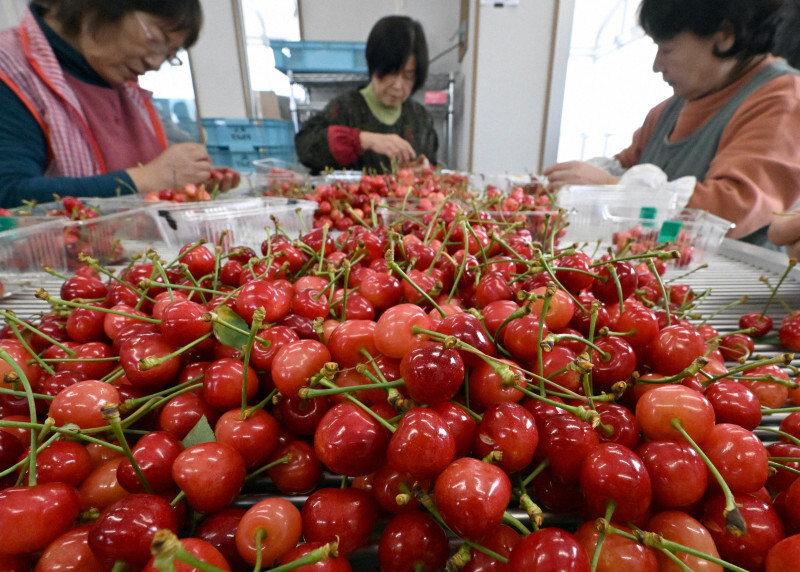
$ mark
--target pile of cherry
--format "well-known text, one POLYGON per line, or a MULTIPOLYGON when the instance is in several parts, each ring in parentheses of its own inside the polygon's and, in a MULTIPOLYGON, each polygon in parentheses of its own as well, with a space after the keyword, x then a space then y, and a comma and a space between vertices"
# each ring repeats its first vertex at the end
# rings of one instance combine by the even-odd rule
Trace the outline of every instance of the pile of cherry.
POLYGON ((800 413, 790 409, 800 401, 789 354, 763 359, 753 356, 753 337, 778 333, 789 351, 800 349, 800 320, 792 313, 776 329, 766 315, 742 315, 742 331, 721 336, 694 311, 701 293, 661 279, 670 252, 644 253, 626 260, 542 247, 519 225, 502 225, 490 217, 467 224, 457 210, 442 209, 436 219, 370 228, 355 224, 335 238, 322 226, 296 238, 274 232, 259 246, 222 249, 201 242, 183 247, 177 260, 165 261, 152 251, 123 269, 105 269, 89 260, 54 292, 37 292, 52 308, 33 324, 3 310, 0 362, 0 570, 99 571, 178 570, 350 570, 364 550, 374 550, 384 572, 453 570, 476 571, 796 570, 800 555, 800 413), (753 431, 778 411, 782 417, 774 442, 763 443, 753 431))

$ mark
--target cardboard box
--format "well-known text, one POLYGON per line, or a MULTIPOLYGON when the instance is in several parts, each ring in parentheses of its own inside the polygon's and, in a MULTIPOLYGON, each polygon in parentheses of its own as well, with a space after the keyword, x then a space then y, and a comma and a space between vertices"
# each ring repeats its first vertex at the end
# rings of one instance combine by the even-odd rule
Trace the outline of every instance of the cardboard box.
POLYGON ((278 96, 274 91, 258 91, 257 96, 259 117, 265 119, 278 119, 286 121, 291 121, 291 116, 289 98, 284 96, 278 96))

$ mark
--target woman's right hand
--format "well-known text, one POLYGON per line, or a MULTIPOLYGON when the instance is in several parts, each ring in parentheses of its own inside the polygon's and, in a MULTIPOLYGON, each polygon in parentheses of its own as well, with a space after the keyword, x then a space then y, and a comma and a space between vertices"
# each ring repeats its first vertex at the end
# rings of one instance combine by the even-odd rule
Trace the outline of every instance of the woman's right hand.
POLYGON ((398 135, 394 134, 384 134, 362 131, 360 133, 360 141, 362 150, 370 150, 382 155, 385 155, 401 164, 412 162, 416 157, 416 153, 410 143, 398 135))
POLYGON ((147 164, 130 168, 126 170, 133 180, 135 187, 139 193, 157 192, 168 188, 180 188, 188 184, 199 184, 209 179, 212 167, 210 157, 204 145, 190 142, 171 145, 158 156, 147 164))
POLYGON ((779 246, 785 246, 787 255, 796 259, 800 259, 800 208, 789 212, 779 214, 773 221, 768 230, 768 237, 771 242, 779 246))

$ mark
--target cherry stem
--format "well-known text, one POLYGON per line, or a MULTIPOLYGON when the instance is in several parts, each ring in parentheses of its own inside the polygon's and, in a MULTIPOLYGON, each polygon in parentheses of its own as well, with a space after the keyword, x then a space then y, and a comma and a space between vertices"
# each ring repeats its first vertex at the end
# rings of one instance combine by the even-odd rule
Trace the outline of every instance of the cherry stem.
POLYGON ((151 553, 154 557, 153 563, 156 569, 161 570, 175 570, 175 560, 180 561, 202 572, 225 572, 223 570, 203 561, 199 559, 184 548, 179 539, 173 532, 168 529, 159 529, 155 534, 151 543, 151 553))
POLYGON ((25 348, 51 375, 55 371, 40 358, 36 352, 32 351, 28 343, 24 338, 19 331, 18 326, 22 326, 27 330, 41 337, 49 343, 54 345, 71 357, 75 356, 75 351, 50 336, 45 334, 30 324, 16 317, 13 311, 6 311, 0 310, 0 317, 4 318, 11 328, 16 338, 25 348))
MULTIPOLYGON (((597 568, 602 547, 607 531, 606 527, 600 527, 598 531, 598 537, 594 552, 593 553, 591 564, 591 571, 595 572, 597 568)), ((616 502, 609 499, 606 505, 606 509, 604 517, 604 522, 611 522, 612 520, 613 514, 616 508, 616 502)))
POLYGON ((652 259, 647 259, 646 263, 649 269, 655 278, 662 298, 665 312, 666 322, 666 326, 671 326, 671 312, 669 306, 669 297, 666 291, 666 289, 659 273, 658 272, 652 259))
MULTIPOLYGON (((17 379, 21 382, 26 394, 30 419, 32 424, 37 421, 37 414, 31 385, 25 373, 10 354, 4 349, 0 347, 0 360, 4 361, 13 369, 17 376, 17 379)), ((28 457, 29 465, 28 474, 28 485, 33 487, 36 483, 36 453, 38 441, 37 432, 31 431, 30 453, 28 457)))
MULTIPOLYGON (((25 476, 26 470, 22 470, 29 462, 29 455, 26 455, 14 464, 1 471, 0 472, 0 478, 3 478, 16 472, 19 471, 19 472, 15 486, 19 486, 24 476, 25 476)), ((52 443, 60 438, 60 434, 54 434, 45 441, 40 443, 36 452, 39 453, 52 443)))
POLYGON ((775 287, 771 289, 771 293, 760 315, 761 318, 765 315, 774 299, 777 294, 779 288, 787 277, 791 271, 797 264, 797 258, 791 257, 788 262, 787 266, 775 287))
POLYGON ((213 332, 209 332, 168 354, 163 356, 149 356, 141 359, 138 363, 138 367, 140 371, 145 371, 158 366, 166 362, 175 357, 181 356, 185 351, 201 343, 213 335, 213 332))
POLYGON ((292 460, 291 453, 286 455, 268 463, 264 464, 254 471, 246 476, 246 480, 249 481, 254 479, 270 469, 276 466, 290 462, 292 460))
POLYGON ((157 324, 162 322, 155 318, 122 312, 111 308, 106 308, 102 306, 94 306, 71 300, 66 300, 59 298, 55 298, 49 295, 45 289, 38 289, 35 294, 36 297, 51 304, 63 305, 68 307, 85 309, 102 312, 129 318, 133 320, 157 324))
POLYGON ((253 314, 250 331, 248 335, 248 339, 243 358, 243 372, 241 398, 241 410, 243 414, 247 409, 247 390, 248 374, 251 351, 257 333, 261 328, 264 319, 266 315, 266 310, 262 307, 258 307, 253 314))
MULTIPOLYGON (((393 425, 377 413, 372 410, 357 398, 349 393, 344 393, 343 395, 375 420, 381 425, 392 433, 396 432, 396 426, 393 425)), ((319 384, 331 389, 340 389, 335 385, 336 384, 325 377, 321 377, 318 381, 319 384)))
POLYGON ((153 494, 153 490, 134 457, 126 438, 120 422, 120 418, 119 407, 115 404, 108 403, 101 407, 101 412, 105 420, 108 421, 113 432, 122 449, 123 453, 131 464, 140 482, 145 490, 149 494, 153 494))
POLYGON ((739 299, 732 302, 718 309, 709 315, 703 320, 697 324, 698 327, 703 325, 707 323, 716 316, 725 311, 731 308, 742 304, 748 302, 748 296, 744 296, 739 299))
POLYGON ((531 521, 533 530, 538 531, 542 526, 544 522, 544 514, 542 510, 531 498, 526 492, 520 496, 520 506, 526 513, 531 521))
POLYGON ((422 297, 436 309, 443 318, 447 316, 444 311, 429 294, 420 287, 405 273, 397 263, 392 260, 387 262, 387 265, 390 270, 400 275, 402 279, 409 283, 422 297))
POLYGON ((302 386, 298 392, 298 396, 302 399, 309 399, 322 396, 338 395, 348 393, 354 393, 363 390, 369 390, 379 388, 390 388, 404 386, 406 381, 400 379, 380 384, 374 383, 351 386, 339 387, 324 389, 319 389, 302 386))
POLYGON ((508 511, 504 511, 502 521, 512 527, 516 529, 524 536, 528 536, 531 532, 521 521, 508 511))
MULTIPOLYGON (((764 431, 773 433, 778 435, 784 439, 789 441, 795 445, 800 446, 800 438, 775 428, 766 426, 759 426, 753 431, 764 431)), ((766 410, 772 412, 781 410, 766 410)), ((764 414, 765 410, 762 410, 762 414, 764 414)))
POLYGON ((697 444, 691 436, 685 431, 679 418, 674 418, 670 420, 670 425, 680 433, 693 449, 697 452, 720 487, 723 493, 725 500, 725 507, 723 511, 725 518, 727 530, 734 536, 743 536, 746 532, 746 524, 735 504, 735 500, 731 490, 720 473, 702 449, 697 444))
POLYGON ((307 554, 291 562, 269 569, 269 572, 287 572, 305 566, 312 566, 317 563, 330 558, 338 556, 338 541, 333 541, 314 549, 307 554))

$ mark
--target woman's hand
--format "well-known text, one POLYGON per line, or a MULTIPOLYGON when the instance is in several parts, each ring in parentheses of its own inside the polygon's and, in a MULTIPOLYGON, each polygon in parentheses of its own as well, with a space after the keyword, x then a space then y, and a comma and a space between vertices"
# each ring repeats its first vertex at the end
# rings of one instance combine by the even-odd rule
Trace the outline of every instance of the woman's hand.
POLYGON ((770 226, 768 230, 768 237, 771 242, 779 246, 785 246, 787 255, 796 259, 800 259, 800 209, 785 213, 779 214, 770 226))
POLYGON ((549 186, 556 187, 573 184, 615 184, 619 182, 619 177, 616 177, 604 170, 581 161, 570 161, 568 162, 558 163, 546 169, 542 174, 547 177, 549 186))
POLYGON ((416 153, 410 143, 401 137, 395 134, 383 134, 371 132, 361 131, 360 136, 360 141, 362 150, 370 150, 380 154, 385 155, 401 164, 412 162, 416 157, 416 153))
POLYGON ((197 143, 179 143, 169 147, 157 157, 145 165, 131 168, 126 170, 133 180, 135 187, 139 193, 157 192, 169 188, 180 188, 188 184, 199 184, 208 180, 211 174, 211 163, 209 155, 204 145, 197 143))

